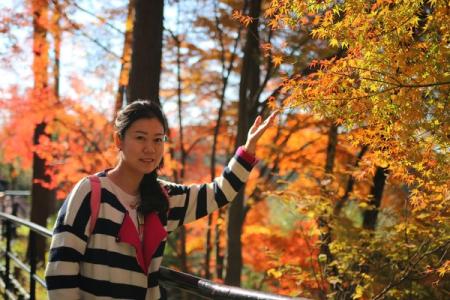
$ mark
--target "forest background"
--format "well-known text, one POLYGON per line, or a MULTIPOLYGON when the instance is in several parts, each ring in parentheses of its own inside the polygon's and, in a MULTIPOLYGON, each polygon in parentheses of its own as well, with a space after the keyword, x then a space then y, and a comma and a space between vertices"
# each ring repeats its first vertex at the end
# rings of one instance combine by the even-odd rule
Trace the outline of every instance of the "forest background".
MULTIPOLYGON (((173 1, 10 0, 0 3, 0 52, 2 80, 0 84, 0 176, 11 183, 10 189, 31 189, 31 220, 50 228, 56 211, 71 188, 82 177, 113 165, 117 154, 112 142, 112 120, 120 107, 138 98, 149 98, 160 102, 169 118, 170 140, 162 176, 174 181, 186 183, 208 181, 217 176, 236 148, 244 142, 249 127, 257 114, 267 115, 273 109, 281 110, 278 124, 265 135, 256 154, 261 159, 245 189, 230 207, 175 233, 169 242, 164 264, 220 282, 283 294, 318 299, 445 299, 450 293, 449 173, 450 9, 448 1, 440 0, 335 0, 185 0, 173 1)), ((43 260, 47 245, 41 244, 43 260)))

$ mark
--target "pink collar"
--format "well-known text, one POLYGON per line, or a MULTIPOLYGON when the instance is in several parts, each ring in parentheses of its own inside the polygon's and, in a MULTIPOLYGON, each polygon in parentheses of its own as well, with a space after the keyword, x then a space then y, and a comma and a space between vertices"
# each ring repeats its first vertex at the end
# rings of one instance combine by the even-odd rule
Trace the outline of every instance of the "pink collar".
POLYGON ((168 235, 157 214, 153 212, 146 215, 144 221, 143 241, 141 243, 137 229, 127 212, 126 211, 118 236, 120 242, 124 242, 130 244, 135 248, 137 261, 144 273, 147 273, 150 263, 155 252, 161 243, 161 241, 168 235))

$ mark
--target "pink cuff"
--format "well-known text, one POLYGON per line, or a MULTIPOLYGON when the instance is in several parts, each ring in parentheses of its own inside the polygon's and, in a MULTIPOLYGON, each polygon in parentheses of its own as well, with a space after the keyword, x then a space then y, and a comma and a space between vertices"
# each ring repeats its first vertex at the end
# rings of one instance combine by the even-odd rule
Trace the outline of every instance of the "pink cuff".
POLYGON ((248 163, 253 166, 259 161, 254 155, 249 153, 245 150, 244 146, 241 146, 237 149, 236 154, 237 155, 243 159, 248 163))

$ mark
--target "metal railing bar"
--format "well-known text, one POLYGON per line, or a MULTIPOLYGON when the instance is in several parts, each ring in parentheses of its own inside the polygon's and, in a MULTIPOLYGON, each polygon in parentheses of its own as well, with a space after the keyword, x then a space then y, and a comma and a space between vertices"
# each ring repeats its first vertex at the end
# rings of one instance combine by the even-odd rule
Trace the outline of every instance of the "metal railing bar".
POLYGON ((177 286, 182 286, 182 288, 194 293, 209 297, 216 300, 224 299, 243 299, 266 300, 294 300, 292 299, 301 300, 308 300, 304 298, 293 298, 256 291, 252 291, 237 287, 233 287, 220 284, 189 274, 176 271, 164 267, 160 267, 160 281, 169 285, 173 282, 177 284, 177 286))
POLYGON ((39 284, 45 288, 47 288, 45 281, 37 275, 35 274, 34 273, 33 277, 39 284))
POLYGON ((164 288, 170 288, 175 289, 179 291, 187 293, 191 296, 195 296, 196 298, 194 299, 201 299, 214 300, 213 298, 203 295, 197 291, 184 287, 182 287, 178 284, 173 282, 165 281, 160 281, 161 286, 164 288))
MULTIPOLYGON (((5 258, 5 274, 4 278, 5 282, 5 295, 7 295, 8 290, 10 287, 10 282, 9 275, 11 270, 10 266, 11 264, 10 259, 8 255, 6 255, 5 258)), ((7 235, 6 242, 6 253, 10 252, 11 250, 11 232, 12 234, 11 226, 11 222, 5 222, 7 223, 3 225, 6 226, 6 237, 7 235)))
MULTIPOLYGON (((28 273, 31 273, 31 270, 29 266, 21 261, 15 254, 11 252, 6 254, 7 255, 17 264, 20 268, 28 273)), ((33 278, 42 286, 46 289, 46 285, 44 280, 36 274, 33 274, 33 278)))
POLYGON ((51 238, 52 234, 52 232, 46 228, 27 220, 25 220, 15 216, 1 212, 0 213, 0 218, 6 219, 11 221, 17 224, 23 225, 29 228, 39 234, 45 237, 51 238))
POLYGON ((4 195, 13 196, 30 196, 31 194, 31 192, 30 191, 20 190, 6 190, 2 192, 4 195))
POLYGON ((12 293, 8 290, 6 290, 6 293, 7 299, 11 299, 15 300, 17 299, 13 293, 12 293))
MULTIPOLYGON (((177 271, 161 266, 160 269, 160 276, 159 280, 163 286, 167 286, 186 291, 188 293, 193 294, 206 299, 223 300, 235 299, 246 300, 310 300, 305 298, 295 298, 267 293, 229 286, 217 283, 189 274, 177 271)), ((50 230, 29 221, 16 217, 12 215, 0 212, 0 219, 7 219, 6 226, 8 230, 7 236, 11 236, 11 223, 22 225, 30 228, 29 235, 34 235, 35 232, 47 238, 51 238, 52 234, 50 230)), ((34 293, 34 287, 32 282, 36 279, 39 283, 46 288, 45 281, 35 274, 33 270, 22 262, 17 262, 18 258, 12 254, 10 248, 7 248, 5 259, 7 262, 10 258, 25 270, 31 274, 29 278, 33 279, 30 283, 31 292, 34 293)), ((6 272, 9 273, 9 263, 6 264, 6 272)), ((30 294, 28 299, 34 298, 34 294, 30 294)), ((8 293, 8 283, 6 281, 6 289, 8 293)), ((5 279, 8 280, 10 276, 6 276, 5 279)))
POLYGON ((5 254, 8 255, 20 268, 29 273, 30 272, 30 268, 24 263, 15 255, 11 252, 9 252, 5 254))
MULTIPOLYGON (((4 291, 5 293, 4 295, 9 299, 22 299, 20 298, 28 299, 31 297, 16 279, 10 275, 9 278, 12 285, 12 288, 17 291, 17 292, 21 297, 17 298, 16 295, 9 290, 4 291)), ((5 283, 0 277, 0 288, 5 289, 6 287, 5 283)), ((2 268, 1 272, 3 272, 5 268, 2 268)))

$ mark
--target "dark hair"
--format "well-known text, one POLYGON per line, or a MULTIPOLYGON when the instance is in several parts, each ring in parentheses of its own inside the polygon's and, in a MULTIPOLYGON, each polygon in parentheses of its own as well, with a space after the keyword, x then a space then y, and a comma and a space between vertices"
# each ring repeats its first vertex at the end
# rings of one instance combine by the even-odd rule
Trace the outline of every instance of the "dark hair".
MULTIPOLYGON (((115 126, 120 139, 123 139, 128 128, 136 121, 140 119, 151 119, 155 118, 160 121, 164 129, 164 133, 168 133, 168 125, 167 120, 159 104, 155 102, 147 100, 136 100, 123 108, 118 114, 115 121, 115 126)), ((159 167, 150 173, 144 175, 139 187, 140 190, 141 202, 137 209, 141 213, 145 215, 151 212, 165 213, 168 209, 168 201, 165 194, 157 180, 158 175, 156 171, 163 166, 163 160, 161 160, 159 167)))

